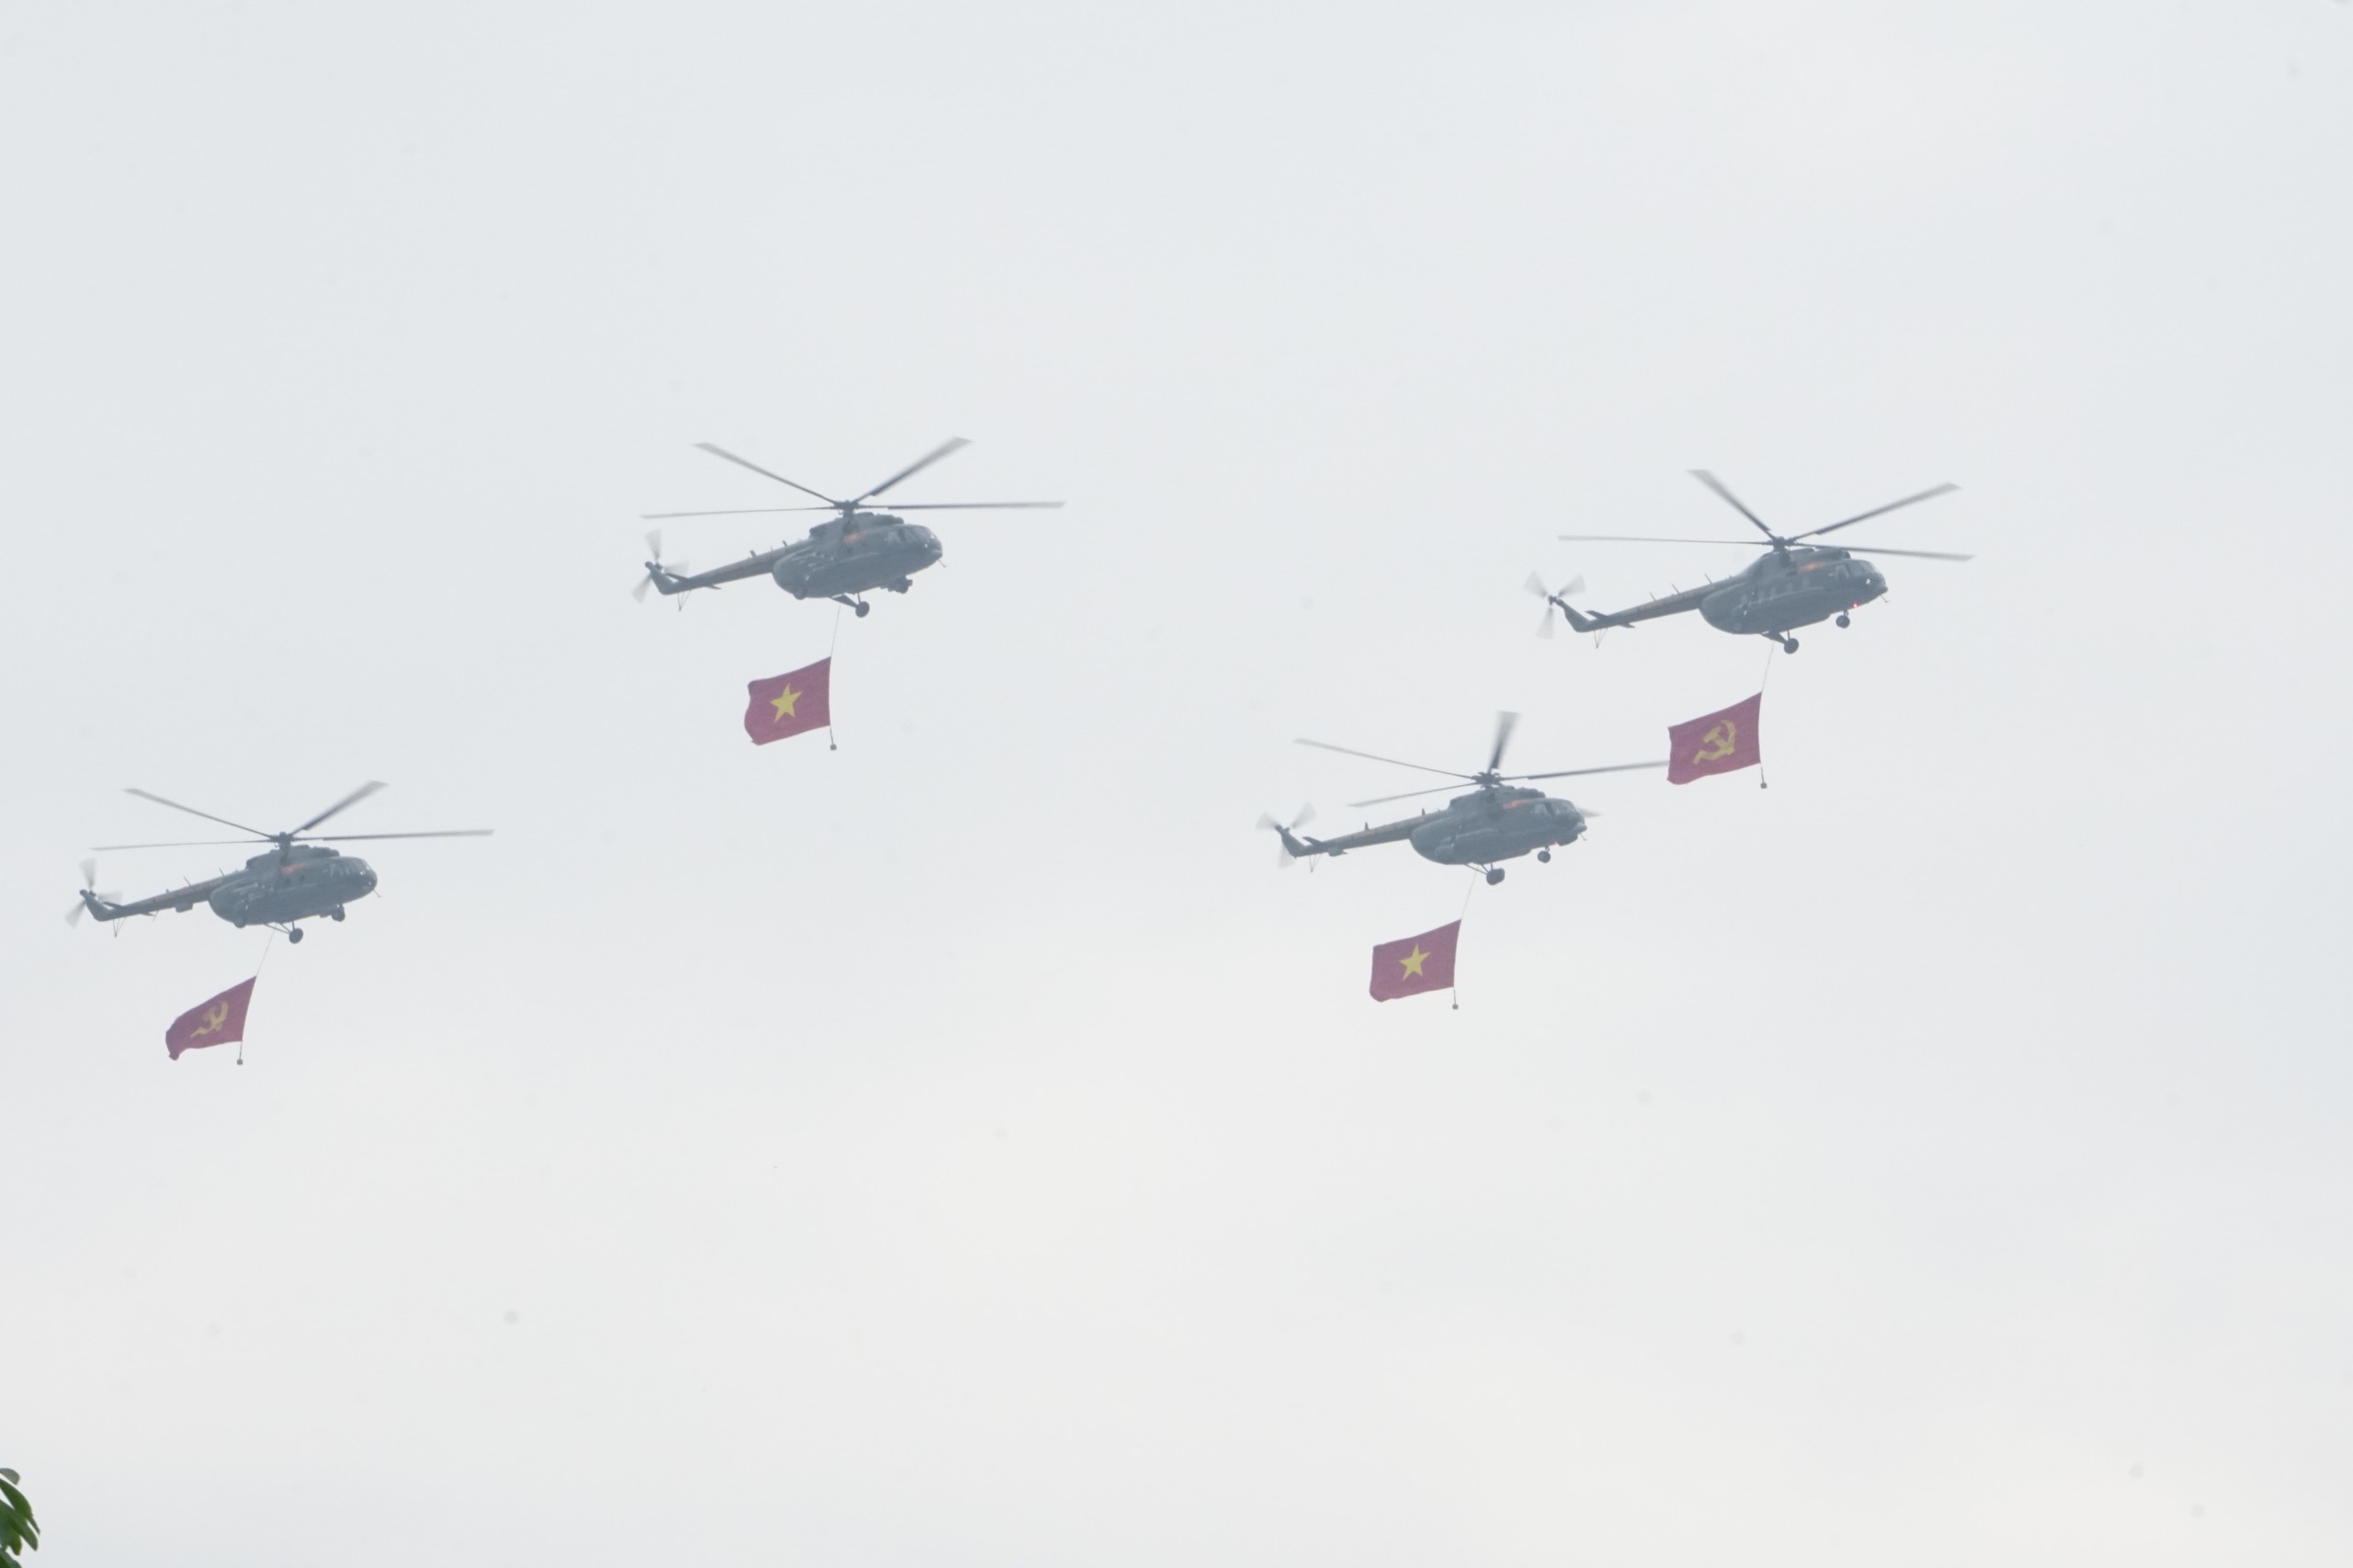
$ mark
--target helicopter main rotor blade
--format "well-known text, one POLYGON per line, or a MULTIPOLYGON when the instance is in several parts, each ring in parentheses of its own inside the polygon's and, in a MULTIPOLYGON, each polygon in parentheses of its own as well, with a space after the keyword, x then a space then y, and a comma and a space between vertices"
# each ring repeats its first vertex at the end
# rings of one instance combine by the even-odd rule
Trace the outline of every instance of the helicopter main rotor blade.
POLYGON ((298 836, 307 835, 310 829, 323 823, 350 806, 386 787, 382 781, 369 781, 294 829, 290 830, 287 836, 298 836))
POLYGON ((1537 780, 1602 774, 1664 767, 1668 766, 1667 760, 1655 761, 1509 776, 1512 780, 1537 780))
POLYGON ((256 835, 253 838, 225 841, 177 841, 91 846, 95 852, 104 853, 115 851, 174 847, 233 846, 257 843, 271 844, 276 840, 266 835, 256 835))
POLYGON ((477 830, 441 830, 420 832, 387 833, 310 836, 308 842, 325 843, 370 840, 492 835, 495 830, 481 829, 477 830))
POLYGON ((976 503, 894 504, 888 506, 887 510, 893 513, 910 510, 951 509, 1060 509, 1065 502, 1058 501, 1019 501, 976 503))
POLYGON ((1474 780, 1476 776, 1448 769, 1442 769, 1404 761, 1305 738, 1297 738, 1295 744, 1438 774, 1459 779, 1474 780))
POLYGON ((917 472, 970 444, 966 438, 954 437, 890 478, 858 495, 855 502, 862 502, 881 494, 917 472))
POLYGON ((1377 805, 1430 795, 1449 792, 1461 787, 1457 785, 1449 785, 1360 801, 1346 802, 1350 809, 1377 805))
POLYGON ((1952 562, 1965 562, 1974 559, 1973 555, 1958 553, 1877 547, 1842 546, 1851 554, 1888 555, 1952 562))
POLYGON ((1738 511, 1764 534, 1768 540, 1780 542, 1779 538, 1768 527, 1711 472, 1704 470, 1692 470, 1692 475, 1738 511))
POLYGON ((263 832, 164 798, 140 789, 126 789, 127 793, 191 814, 233 827, 264 839, 273 836, 263 832))
POLYGON ((1845 519, 1793 536, 1793 540, 1802 540, 1828 533, 1958 490, 1957 484, 1948 483, 1845 519))
POLYGON ((829 505, 833 509, 847 509, 855 503, 840 502, 710 443, 697 443, 698 449, 798 490, 829 505))
POLYGON ((842 509, 837 506, 781 506, 672 512, 640 515, 641 520, 664 520, 720 516, 751 515, 818 511, 837 512, 842 509))
POLYGON ((1756 541, 1745 540, 1706 540, 1656 536, 1613 536, 1563 535, 1555 537, 1564 541, 1652 542, 1668 542, 1692 544, 1726 545, 1746 548, 1755 547, 1756 541))
POLYGON ((1490 760, 1486 771, 1492 773, 1497 770, 1519 718, 1517 712, 1498 711, 1497 725, 1490 760))

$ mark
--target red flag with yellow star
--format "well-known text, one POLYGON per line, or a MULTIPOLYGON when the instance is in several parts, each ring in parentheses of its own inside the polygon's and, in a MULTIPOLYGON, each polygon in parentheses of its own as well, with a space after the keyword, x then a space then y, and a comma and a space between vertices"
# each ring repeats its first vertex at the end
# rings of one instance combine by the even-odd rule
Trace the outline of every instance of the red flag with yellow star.
POLYGON ((1461 920, 1415 937, 1379 945, 1373 950, 1370 994, 1378 1002, 1452 987, 1461 920))
POLYGON ((748 683, 750 699, 743 723, 754 744, 763 744, 830 725, 829 695, 830 657, 779 676, 748 683))
POLYGON ((1670 728, 1667 782, 1680 784, 1703 777, 1758 766, 1762 760, 1757 733, 1762 692, 1733 706, 1670 728))
POLYGON ((241 1041, 255 980, 250 978, 180 1016, 167 1029, 165 1039, 168 1056, 176 1061, 184 1051, 241 1041))

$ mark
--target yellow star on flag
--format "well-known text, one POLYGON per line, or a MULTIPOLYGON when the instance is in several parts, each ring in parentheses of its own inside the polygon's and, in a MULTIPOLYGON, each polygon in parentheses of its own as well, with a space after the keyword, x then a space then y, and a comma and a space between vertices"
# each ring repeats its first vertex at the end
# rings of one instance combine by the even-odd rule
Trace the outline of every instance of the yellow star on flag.
POLYGON ((1424 961, 1431 955, 1422 950, 1417 942, 1413 950, 1400 960, 1404 977, 1422 976, 1424 961))
POLYGON ((796 705, 802 693, 795 690, 788 685, 779 695, 771 700, 778 720, 789 717, 797 717, 796 705))

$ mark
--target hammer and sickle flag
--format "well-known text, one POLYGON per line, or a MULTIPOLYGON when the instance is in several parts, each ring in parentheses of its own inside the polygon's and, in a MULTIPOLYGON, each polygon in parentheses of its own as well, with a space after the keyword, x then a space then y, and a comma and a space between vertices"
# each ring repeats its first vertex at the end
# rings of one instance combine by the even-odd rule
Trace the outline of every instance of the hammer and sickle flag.
POLYGON ((250 978, 178 1017, 166 1031, 165 1042, 169 1057, 176 1061, 185 1051, 241 1041, 256 979, 250 978))
POLYGON ((1761 762, 1758 735, 1758 719, 1762 692, 1733 706, 1670 728, 1667 781, 1678 785, 1700 778, 1756 766, 1761 762))
POLYGON ((1461 924, 1459 920, 1415 937, 1378 945, 1373 951, 1370 994, 1375 1001, 1385 1001, 1431 991, 1449 989, 1454 984, 1455 960, 1461 924))
POLYGON ((743 723, 754 744, 765 744, 813 730, 827 727, 830 722, 829 693, 830 662, 830 657, 779 676, 749 682, 749 701, 743 723))

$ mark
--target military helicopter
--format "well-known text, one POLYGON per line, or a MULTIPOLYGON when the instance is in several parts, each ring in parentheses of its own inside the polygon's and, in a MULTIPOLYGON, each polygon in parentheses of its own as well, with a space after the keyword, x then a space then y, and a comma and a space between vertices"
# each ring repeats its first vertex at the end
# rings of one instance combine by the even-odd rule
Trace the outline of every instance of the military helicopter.
MULTIPOLYGON (((648 533, 646 574, 631 591, 642 603, 648 586, 666 597, 766 574, 798 599, 827 597, 866 617, 870 608, 861 596, 877 588, 903 594, 910 590, 914 574, 938 562, 944 551, 933 530, 885 512, 864 510, 865 504, 926 468, 971 443, 956 437, 852 500, 835 500, 710 443, 698 443, 699 449, 814 497, 825 505, 647 514, 645 521, 795 511, 832 511, 838 515, 810 528, 806 539, 695 575, 681 562, 667 566, 661 562, 661 532, 648 533)), ((1059 501, 904 504, 895 509, 1055 509, 1064 505, 1059 501)))
POLYGON ((261 842, 273 846, 246 859, 244 869, 125 904, 95 891, 96 860, 82 862, 85 887, 66 919, 76 926, 85 913, 102 922, 166 911, 188 912, 202 901, 220 917, 241 928, 256 925, 284 931, 290 943, 300 943, 304 934, 296 922, 321 916, 342 922, 347 904, 369 894, 377 886, 377 875, 365 861, 324 845, 354 840, 489 835, 494 830, 447 830, 438 832, 314 835, 311 830, 386 786, 372 780, 294 829, 273 834, 253 829, 134 788, 126 793, 240 830, 252 839, 97 846, 98 852, 261 842))
MULTIPOLYGON (((1767 636, 1793 654, 1800 646, 1791 631, 1833 618, 1842 630, 1850 624, 1850 610, 1886 594, 1886 580, 1874 565, 1856 555, 1891 555, 1954 562, 1972 560, 1969 555, 1882 547, 1806 546, 1802 542, 1957 490, 1956 484, 1945 483, 1850 517, 1793 536, 1778 535, 1709 472, 1694 470, 1693 476, 1742 514, 1765 536, 1768 552, 1726 581, 1676 593, 1617 612, 1586 615, 1570 605, 1563 596, 1582 589, 1582 580, 1553 591, 1532 574, 1525 585, 1548 603, 1540 635, 1552 634, 1552 608, 1558 608, 1577 631, 1598 631, 1696 609, 1713 627, 1731 633, 1767 636)), ((1563 535, 1563 540, 1584 541, 1747 544, 1746 540, 1655 540, 1631 536, 1563 535)))
MULTIPOLYGON (((1408 763, 1302 737, 1296 744, 1462 779, 1474 785, 1472 791, 1448 801, 1443 809, 1328 839, 1298 836, 1296 830, 1313 814, 1305 809, 1288 824, 1262 815, 1257 825, 1278 832, 1286 865, 1291 858, 1345 854, 1356 848, 1404 840, 1427 860, 1480 869, 1490 885, 1505 880, 1501 862, 1534 852, 1540 862, 1550 862, 1553 846, 1574 843, 1586 828, 1586 814, 1570 801, 1531 788, 1515 787, 1515 781, 1556 778, 1666 767, 1660 761, 1507 776, 1498 771, 1519 715, 1499 712, 1489 764, 1481 772, 1467 774, 1408 763)), ((1349 803, 1353 806, 1370 806, 1455 789, 1450 785, 1349 803)))

